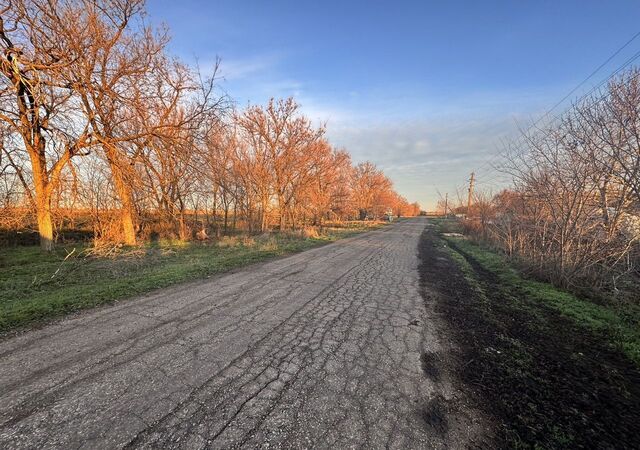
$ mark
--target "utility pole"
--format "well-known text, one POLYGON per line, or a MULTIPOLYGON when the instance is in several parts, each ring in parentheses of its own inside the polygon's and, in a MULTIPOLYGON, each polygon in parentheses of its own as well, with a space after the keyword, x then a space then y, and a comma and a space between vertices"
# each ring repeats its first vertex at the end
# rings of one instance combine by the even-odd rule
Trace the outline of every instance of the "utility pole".
POLYGON ((472 171, 471 176, 469 182, 468 194, 467 213, 467 218, 469 218, 471 209, 472 200, 474 185, 475 179, 475 175, 472 171))
POLYGON ((448 204, 448 193, 445 194, 445 199, 444 214, 445 218, 447 216, 448 204))

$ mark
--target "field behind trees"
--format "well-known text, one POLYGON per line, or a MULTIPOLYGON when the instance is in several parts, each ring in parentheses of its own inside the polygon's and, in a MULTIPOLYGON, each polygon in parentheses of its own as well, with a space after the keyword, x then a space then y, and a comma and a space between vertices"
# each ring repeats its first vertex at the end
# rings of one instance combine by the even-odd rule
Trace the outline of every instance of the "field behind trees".
POLYGON ((314 234, 328 223, 381 218, 390 214, 401 216, 418 215, 419 208, 396 193, 390 180, 372 162, 354 164, 346 150, 334 148, 325 138, 325 127, 304 116, 294 99, 273 99, 266 105, 237 109, 232 99, 218 88, 217 69, 205 74, 168 54, 169 30, 146 24, 144 4, 141 0, 103 1, 66 0, 42 1, 5 1, 0 12, 0 45, 3 51, 0 61, 0 241, 2 245, 31 244, 36 237, 43 249, 51 252, 56 242, 92 241, 95 246, 109 248, 118 244, 134 245, 161 239, 204 240, 242 233, 257 234, 269 231, 299 231, 313 226, 314 234))

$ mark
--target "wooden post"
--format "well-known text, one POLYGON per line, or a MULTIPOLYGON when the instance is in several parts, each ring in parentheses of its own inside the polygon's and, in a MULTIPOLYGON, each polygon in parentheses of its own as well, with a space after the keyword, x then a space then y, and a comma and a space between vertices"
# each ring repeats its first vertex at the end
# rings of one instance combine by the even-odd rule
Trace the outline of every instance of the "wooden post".
POLYGON ((470 217, 471 208, 473 192, 475 179, 475 175, 472 171, 471 176, 469 182, 468 194, 467 213, 467 218, 470 217))
POLYGON ((448 204, 448 193, 445 194, 445 199, 444 214, 445 218, 447 216, 448 204))

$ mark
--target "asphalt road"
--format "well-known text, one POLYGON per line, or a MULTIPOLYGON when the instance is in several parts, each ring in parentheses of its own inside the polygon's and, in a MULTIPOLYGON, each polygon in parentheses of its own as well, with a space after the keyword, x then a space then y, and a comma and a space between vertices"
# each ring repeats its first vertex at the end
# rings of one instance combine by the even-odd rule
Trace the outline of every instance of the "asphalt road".
POLYGON ((0 448, 203 448, 254 447, 321 448, 462 448, 474 443, 483 425, 466 407, 462 395, 449 380, 445 369, 423 369, 422 354, 444 356, 448 343, 438 332, 437 320, 419 283, 417 245, 426 220, 416 218, 319 248, 200 281, 166 289, 85 313, 0 341, 0 448))

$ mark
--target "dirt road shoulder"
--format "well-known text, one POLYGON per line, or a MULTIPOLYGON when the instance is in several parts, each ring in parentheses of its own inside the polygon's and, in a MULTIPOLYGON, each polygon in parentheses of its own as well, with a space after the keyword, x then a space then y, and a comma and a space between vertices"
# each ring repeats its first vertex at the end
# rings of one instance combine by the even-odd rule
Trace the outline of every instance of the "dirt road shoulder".
POLYGON ((482 411, 491 417, 496 424, 495 436, 498 447, 541 448, 587 447, 596 448, 637 448, 640 444, 637 427, 640 416, 640 370, 622 351, 611 347, 603 337, 582 327, 513 286, 505 284, 471 255, 455 245, 455 241, 442 239, 434 226, 428 226, 420 241, 421 277, 424 288, 434 292, 435 308, 457 346, 452 349, 450 363, 465 391, 482 411))

